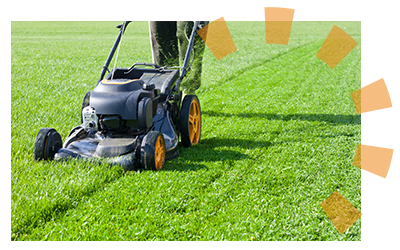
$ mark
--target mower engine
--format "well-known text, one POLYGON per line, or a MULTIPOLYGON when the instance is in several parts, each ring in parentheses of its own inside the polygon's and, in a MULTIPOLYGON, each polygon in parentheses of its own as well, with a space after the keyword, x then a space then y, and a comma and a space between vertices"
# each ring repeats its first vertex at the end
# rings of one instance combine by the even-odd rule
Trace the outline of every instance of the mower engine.
POLYGON ((90 104, 82 109, 82 120, 84 129, 88 132, 93 131, 109 132, 134 133, 148 130, 153 124, 153 119, 156 114, 159 95, 159 89, 155 89, 155 84, 145 84, 141 79, 118 79, 110 80, 104 79, 94 89, 84 97, 89 99, 83 101, 90 104))

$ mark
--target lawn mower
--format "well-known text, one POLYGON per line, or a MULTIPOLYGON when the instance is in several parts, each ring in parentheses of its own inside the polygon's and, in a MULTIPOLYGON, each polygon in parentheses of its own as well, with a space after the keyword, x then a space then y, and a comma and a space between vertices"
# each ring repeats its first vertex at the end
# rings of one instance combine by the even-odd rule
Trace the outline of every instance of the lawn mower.
POLYGON ((160 170, 166 161, 179 155, 178 146, 180 134, 182 146, 189 147, 199 143, 201 131, 201 112, 199 98, 195 95, 185 95, 182 101, 182 91, 180 91, 180 84, 190 68, 189 63, 197 30, 201 28, 200 23, 195 20, 182 67, 178 69, 173 69, 166 66, 162 67, 153 63, 134 63, 130 68, 120 68, 114 67, 110 72, 108 68, 124 33, 130 21, 126 21, 117 26, 119 34, 102 69, 100 78, 95 88, 84 96, 81 111, 81 125, 73 128, 63 144, 60 134, 54 128, 41 128, 36 137, 34 148, 34 160, 67 160, 73 158, 92 160, 100 163, 104 162, 114 165, 120 165, 126 171, 142 168, 149 170, 160 170))

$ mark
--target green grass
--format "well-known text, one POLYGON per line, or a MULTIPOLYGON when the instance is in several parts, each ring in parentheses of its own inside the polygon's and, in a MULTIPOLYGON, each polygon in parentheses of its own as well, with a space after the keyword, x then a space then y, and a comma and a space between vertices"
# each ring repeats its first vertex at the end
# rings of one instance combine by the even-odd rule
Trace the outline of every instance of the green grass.
MULTIPOLYGON (((57 162, 34 162, 33 157, 34 138, 41 127, 54 127, 65 139, 71 129, 80 123, 80 108, 83 96, 95 86, 102 67, 117 34, 116 22, 12 22, 11 159, 11 240, 361 240, 361 218, 343 234, 338 233, 319 204, 336 190, 361 211, 361 172, 352 163, 357 143, 361 142, 361 117, 355 113, 350 93, 360 88, 361 72, 361 49, 355 48, 333 69, 315 56, 334 24, 342 28, 358 42, 357 47, 361 48, 361 22, 293 22, 289 45, 266 45, 264 22, 228 22, 228 26, 238 50, 218 62, 206 48, 202 84, 198 92, 203 114, 202 136, 201 143, 192 148, 180 148, 180 157, 166 163, 164 169, 158 172, 144 171, 123 173, 122 169, 105 165, 92 165, 81 161, 57 162)), ((147 22, 131 23, 123 40, 118 62, 118 66, 129 66, 135 62, 151 62, 151 55, 147 22)))

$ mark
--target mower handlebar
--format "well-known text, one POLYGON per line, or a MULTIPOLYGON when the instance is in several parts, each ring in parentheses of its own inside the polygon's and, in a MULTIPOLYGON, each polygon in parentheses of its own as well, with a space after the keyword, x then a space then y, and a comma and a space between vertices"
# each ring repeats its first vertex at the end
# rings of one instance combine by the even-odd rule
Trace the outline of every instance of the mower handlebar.
POLYGON ((124 21, 122 24, 115 26, 120 29, 120 31, 114 44, 106 61, 102 69, 100 78, 99 79, 97 84, 103 79, 110 63, 118 46, 120 42, 121 38, 125 31, 127 26, 131 21, 124 21))
POLYGON ((123 33, 125 31, 129 23, 133 21, 124 21, 123 23, 116 26, 116 28, 120 29, 120 30, 124 27, 123 33))
MULTIPOLYGON (((180 76, 177 80, 175 88, 179 93, 179 85, 182 80, 186 75, 190 56, 194 43, 196 31, 202 28, 199 21, 194 21, 194 25, 192 30, 183 64, 181 69, 180 76)), ((102 69, 100 77, 97 84, 103 79, 110 63, 117 48, 120 42, 121 38, 125 31, 127 26, 131 21, 124 21, 122 24, 115 26, 120 29, 118 36, 102 69)), ((129 73, 133 70, 135 66, 139 65, 150 66, 155 67, 153 68, 157 69, 161 67, 156 64, 152 63, 134 63, 128 70, 125 74, 129 73)))
POLYGON ((135 63, 123 74, 129 74, 135 67, 139 65, 148 66, 154 67, 156 69, 160 68, 160 66, 156 64, 152 63, 135 63))

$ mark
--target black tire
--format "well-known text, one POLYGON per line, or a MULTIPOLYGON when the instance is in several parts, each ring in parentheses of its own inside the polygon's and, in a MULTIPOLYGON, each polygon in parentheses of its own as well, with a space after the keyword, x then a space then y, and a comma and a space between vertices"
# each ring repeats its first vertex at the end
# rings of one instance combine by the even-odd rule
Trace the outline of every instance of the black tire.
POLYGON ((35 140, 34 149, 34 159, 38 161, 39 160, 52 160, 54 157, 55 153, 59 151, 60 148, 62 148, 62 140, 60 135, 55 129, 49 128, 42 128, 38 133, 35 140))
POLYGON ((200 142, 201 134, 201 109, 199 100, 196 95, 187 95, 184 99, 182 105, 180 116, 180 123, 181 141, 184 147, 190 147, 200 142))
POLYGON ((162 133, 157 131, 150 131, 143 139, 140 150, 141 154, 140 159, 142 167, 147 170, 151 170, 156 171, 161 170, 165 162, 166 157, 165 144, 164 138, 162 133))

